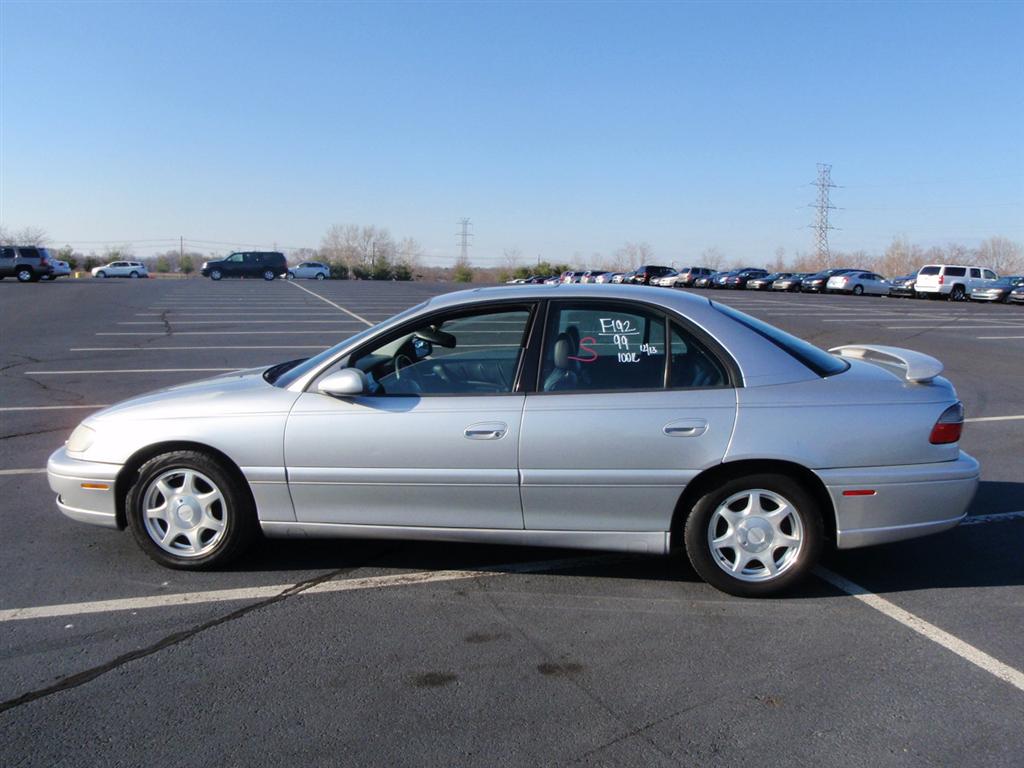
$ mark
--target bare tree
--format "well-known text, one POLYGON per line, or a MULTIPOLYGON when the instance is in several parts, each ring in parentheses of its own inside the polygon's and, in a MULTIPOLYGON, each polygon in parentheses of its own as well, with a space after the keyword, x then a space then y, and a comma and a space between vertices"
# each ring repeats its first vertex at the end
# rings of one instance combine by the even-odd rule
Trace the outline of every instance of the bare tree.
POLYGON ((1024 271, 1024 253, 1020 244, 1003 237, 995 236, 983 241, 977 250, 976 260, 979 265, 990 267, 1000 274, 1019 274, 1024 271))
POLYGON ((522 258, 522 251, 517 247, 503 249, 503 267, 510 273, 514 272, 520 265, 522 258))
POLYGON ((653 249, 649 243, 643 242, 627 242, 613 254, 613 267, 616 271, 631 270, 650 262, 654 254, 653 249))
POLYGON ((711 247, 703 250, 701 254, 701 265, 716 271, 721 269, 725 260, 725 255, 716 247, 711 247))
POLYGON ((0 243, 15 245, 38 246, 44 245, 47 239, 46 231, 41 228, 29 226, 18 230, 10 230, 4 227, 0 227, 0 243))

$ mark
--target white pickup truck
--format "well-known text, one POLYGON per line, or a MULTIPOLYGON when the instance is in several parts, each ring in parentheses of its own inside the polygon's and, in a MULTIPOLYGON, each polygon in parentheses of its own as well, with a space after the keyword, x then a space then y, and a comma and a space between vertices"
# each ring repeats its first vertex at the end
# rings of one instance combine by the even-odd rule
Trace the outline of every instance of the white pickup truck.
POLYGON ((973 289, 986 287, 996 281, 998 277, 994 270, 982 267, 963 265, 951 265, 935 264, 923 266, 918 273, 914 289, 917 294, 936 298, 942 295, 953 301, 967 301, 973 289))

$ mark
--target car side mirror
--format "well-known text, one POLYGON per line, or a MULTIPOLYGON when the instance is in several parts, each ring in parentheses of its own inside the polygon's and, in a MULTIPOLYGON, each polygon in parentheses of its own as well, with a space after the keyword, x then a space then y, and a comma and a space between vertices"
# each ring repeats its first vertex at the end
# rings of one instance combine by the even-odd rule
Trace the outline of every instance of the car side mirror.
POLYGON ((332 397, 348 397, 363 394, 368 390, 369 382, 365 373, 357 368, 348 367, 331 374, 320 381, 317 387, 318 392, 332 397))

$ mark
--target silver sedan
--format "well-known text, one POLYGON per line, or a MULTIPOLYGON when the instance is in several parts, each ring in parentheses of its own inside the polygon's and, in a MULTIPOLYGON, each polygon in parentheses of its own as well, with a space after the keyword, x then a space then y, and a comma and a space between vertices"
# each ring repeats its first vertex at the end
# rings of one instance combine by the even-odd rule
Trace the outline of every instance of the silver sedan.
POLYGON ((186 570, 220 566, 241 554, 255 536, 401 538, 567 547, 661 554, 684 548, 697 573, 719 589, 745 597, 775 594, 803 578, 826 546, 853 548, 914 537, 951 528, 961 520, 978 484, 979 463, 958 449, 964 411, 938 360, 906 349, 865 345, 823 350, 726 306, 689 294, 632 286, 561 285, 496 288, 452 293, 432 299, 307 360, 233 373, 136 397, 88 417, 49 459, 48 476, 60 510, 72 519, 130 531, 154 561, 186 570))

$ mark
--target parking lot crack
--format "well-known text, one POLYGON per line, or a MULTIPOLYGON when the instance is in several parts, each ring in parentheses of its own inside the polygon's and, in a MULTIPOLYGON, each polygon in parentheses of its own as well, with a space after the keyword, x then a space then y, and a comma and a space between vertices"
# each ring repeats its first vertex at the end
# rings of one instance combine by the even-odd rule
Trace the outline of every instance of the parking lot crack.
POLYGON ((314 587, 360 568, 362 563, 349 567, 333 570, 319 576, 294 584, 272 597, 242 607, 225 615, 203 622, 184 630, 173 633, 150 645, 130 651, 102 664, 64 678, 53 684, 23 694, 0 703, 0 713, 23 706, 37 700, 82 686, 109 672, 135 661, 155 654, 165 649, 182 643, 208 630, 244 617, 249 614, 283 601, 314 587))

